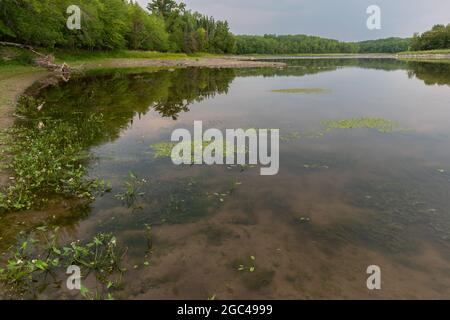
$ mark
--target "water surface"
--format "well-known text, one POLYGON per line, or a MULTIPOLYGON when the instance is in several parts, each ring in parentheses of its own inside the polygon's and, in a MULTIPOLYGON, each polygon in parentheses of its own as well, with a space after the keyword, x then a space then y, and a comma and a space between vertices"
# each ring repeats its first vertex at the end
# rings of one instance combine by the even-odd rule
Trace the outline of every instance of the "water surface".
MULTIPOLYGON (((39 92, 38 97, 47 103, 36 120, 58 119, 79 126, 95 159, 90 164, 90 175, 112 182, 112 191, 81 208, 64 202, 46 213, 56 216, 70 238, 85 239, 99 232, 113 232, 128 249, 127 263, 135 267, 126 273, 124 288, 114 294, 119 298, 177 298, 205 299, 214 295, 219 299, 392 298, 450 298, 450 64, 407 62, 385 59, 291 59, 286 69, 219 70, 198 68, 129 73, 118 71, 93 74, 39 92), (281 132, 280 171, 276 176, 260 177, 258 167, 211 166, 174 166, 168 158, 156 157, 152 145, 167 141, 175 128, 193 128, 193 122, 201 120, 208 128, 279 128, 281 132), (396 124, 396 129, 385 133, 375 128, 326 129, 325 121, 361 118, 385 120, 396 124), (131 171, 146 182, 139 189, 143 193, 131 207, 115 197, 121 191, 131 171), (383 289, 372 293, 366 287, 366 268, 375 264, 382 268, 383 289), (94 134, 81 124, 94 115, 102 115, 101 129, 94 134), (146 257, 145 223, 151 225, 154 233, 153 255, 146 257), (320 88, 324 90, 308 94, 273 91, 298 88, 320 88), (250 256, 255 258, 255 272, 239 271, 238 266, 252 264, 250 256), (151 266, 145 268, 142 263, 148 260, 151 266)), ((56 292, 59 297, 69 293, 56 292)))

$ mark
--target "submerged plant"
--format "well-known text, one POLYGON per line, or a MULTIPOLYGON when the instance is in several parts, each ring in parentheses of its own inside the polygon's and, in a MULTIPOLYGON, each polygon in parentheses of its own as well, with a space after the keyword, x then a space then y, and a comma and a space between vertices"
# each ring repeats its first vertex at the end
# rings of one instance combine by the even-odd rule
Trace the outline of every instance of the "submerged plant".
POLYGON ((142 196, 146 193, 140 191, 142 187, 147 181, 144 179, 138 179, 135 173, 129 171, 128 181, 125 182, 123 192, 116 195, 115 197, 120 200, 124 202, 128 208, 133 207, 138 197, 138 196, 142 196))
POLYGON ((254 273, 256 270, 256 263, 255 265, 256 260, 255 256, 250 256, 249 258, 249 262, 247 265, 241 264, 237 267, 238 271, 247 271, 251 273, 254 273))

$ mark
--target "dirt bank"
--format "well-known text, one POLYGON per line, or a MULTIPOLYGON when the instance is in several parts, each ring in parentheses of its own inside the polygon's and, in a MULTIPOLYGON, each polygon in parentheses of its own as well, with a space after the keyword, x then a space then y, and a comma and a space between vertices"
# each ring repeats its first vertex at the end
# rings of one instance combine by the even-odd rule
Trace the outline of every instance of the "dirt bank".
POLYGON ((35 82, 48 76, 49 72, 39 68, 29 67, 17 66, 5 69, 0 69, 0 129, 8 127, 12 123, 14 108, 18 98, 25 90, 35 82))

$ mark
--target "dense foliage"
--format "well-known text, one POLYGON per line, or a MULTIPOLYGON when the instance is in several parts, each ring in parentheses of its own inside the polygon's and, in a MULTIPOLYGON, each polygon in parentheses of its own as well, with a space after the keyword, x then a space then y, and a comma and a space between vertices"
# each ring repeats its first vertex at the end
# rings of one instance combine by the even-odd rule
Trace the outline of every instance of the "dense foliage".
POLYGON ((436 25, 429 31, 425 32, 421 35, 415 34, 412 40, 411 50, 416 51, 425 50, 450 49, 450 24, 447 24, 447 26, 441 25, 436 25))
POLYGON ((285 35, 281 36, 271 35, 257 36, 244 35, 236 37, 238 54, 312 54, 335 53, 394 53, 408 50, 412 39, 391 38, 350 43, 351 42, 340 42, 336 40, 304 35, 285 35))
POLYGON ((133 1, 119 0, 2 0, 0 4, 0 40, 11 41, 45 47, 53 47, 95 49, 107 50, 128 48, 133 49, 184 52, 206 51, 216 53, 228 53, 233 51, 235 45, 233 36, 230 32, 227 22, 218 21, 195 12, 187 11, 184 4, 178 4, 173 0, 154 0, 149 5, 150 14, 133 1), (81 30, 69 30, 66 26, 66 21, 69 15, 65 12, 70 5, 78 5, 81 9, 81 30))
POLYGON ((406 51, 408 50, 411 44, 411 38, 402 39, 404 38, 398 38, 392 37, 392 38, 364 41, 357 43, 359 47, 359 53, 396 53, 406 51))
POLYGON ((351 43, 340 42, 336 40, 304 35, 271 35, 257 36, 244 35, 236 37, 237 47, 237 54, 284 54, 317 53, 353 53, 358 52, 358 46, 351 43))

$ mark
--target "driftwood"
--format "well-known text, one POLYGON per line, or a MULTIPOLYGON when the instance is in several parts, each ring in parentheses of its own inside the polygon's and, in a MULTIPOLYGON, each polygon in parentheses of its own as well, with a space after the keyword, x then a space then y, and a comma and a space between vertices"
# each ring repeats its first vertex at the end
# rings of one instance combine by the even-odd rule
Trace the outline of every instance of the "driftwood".
POLYGON ((71 67, 64 62, 63 64, 59 65, 55 63, 55 58, 52 54, 46 55, 36 51, 32 46, 21 44, 9 42, 4 42, 0 41, 0 45, 3 46, 17 47, 19 48, 26 49, 38 56, 34 61, 39 66, 56 73, 66 82, 70 79, 71 67))

